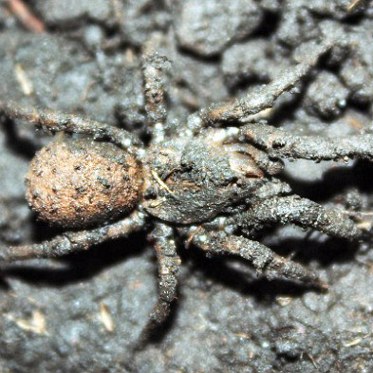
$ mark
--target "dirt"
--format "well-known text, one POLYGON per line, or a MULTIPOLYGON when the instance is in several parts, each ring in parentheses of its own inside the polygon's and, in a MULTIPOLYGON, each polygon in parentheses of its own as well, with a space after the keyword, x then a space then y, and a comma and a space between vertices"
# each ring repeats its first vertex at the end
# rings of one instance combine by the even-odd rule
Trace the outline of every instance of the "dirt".
MULTIPOLYGON (((179 250, 183 261, 178 299, 169 322, 152 344, 137 353, 132 350, 156 300, 156 263, 153 251, 142 234, 92 248, 88 251, 56 260, 36 260, 2 267, 0 285, 0 371, 15 372, 372 372, 373 253, 370 234, 363 242, 353 244, 329 238, 320 233, 287 226, 264 232, 260 242, 318 272, 329 285, 328 293, 311 291, 291 283, 261 280, 242 260, 224 257, 207 258, 198 250, 179 250)), ((145 115, 141 62, 142 53, 155 49, 171 61, 168 96, 169 126, 175 130, 193 112, 215 102, 237 97, 250 91, 253 96, 260 85, 274 80, 283 67, 294 66, 310 48, 311 42, 331 35, 352 49, 337 46, 323 57, 309 75, 289 93, 282 95, 269 122, 297 134, 350 137, 364 131, 371 132, 373 92, 371 83, 373 72, 372 48, 373 10, 369 1, 316 1, 236 0, 224 5, 217 1, 111 1, 93 0, 67 1, 46 0, 27 2, 33 12, 45 25, 45 34, 30 33, 8 9, 4 1, 0 3, 0 99, 78 114, 135 132, 146 139, 145 115)), ((41 241, 56 234, 55 230, 35 220, 26 203, 24 179, 33 153, 52 139, 25 122, 2 119, 0 137, 0 241, 2 245, 41 241)), ((341 162, 288 161, 283 177, 298 194, 323 204, 371 212, 373 208, 372 164, 367 161, 341 162)))

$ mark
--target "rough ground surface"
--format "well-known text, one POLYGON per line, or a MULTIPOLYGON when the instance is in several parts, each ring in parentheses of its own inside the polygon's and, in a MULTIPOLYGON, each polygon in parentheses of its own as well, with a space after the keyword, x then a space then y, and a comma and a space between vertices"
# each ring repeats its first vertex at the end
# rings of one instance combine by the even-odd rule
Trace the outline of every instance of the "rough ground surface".
MULTIPOLYGON (((152 251, 142 235, 91 249, 87 252, 53 261, 34 261, 2 268, 0 287, 0 372, 270 372, 372 372, 373 252, 370 241, 355 246, 329 239, 320 234, 287 227, 269 232, 260 240, 284 255, 294 255, 295 259, 318 271, 331 284, 328 293, 307 292, 291 284, 260 280, 242 261, 231 258, 206 258, 199 251, 185 250, 181 252, 184 264, 180 277, 179 298, 167 328, 160 332, 158 341, 135 353, 131 350, 156 300, 156 265, 152 251)), ((330 136, 349 135, 372 130, 373 76, 373 9, 368 1, 361 1, 348 12, 351 1, 317 1, 235 0, 227 10, 217 1, 86 0, 68 1, 45 0, 28 2, 34 12, 46 25, 46 34, 34 34, 25 30, 0 1, 0 98, 76 113, 142 133, 144 115, 140 59, 143 52, 155 49, 173 61, 169 92, 170 120, 175 126, 190 113, 210 103, 238 95, 272 80, 281 67, 295 64, 303 43, 321 35, 333 35, 354 44, 352 53, 336 47, 292 94, 284 95, 276 105, 278 110, 271 123, 298 133, 330 136)), ((24 176, 33 153, 50 139, 22 123, 3 121, 0 134, 0 241, 4 244, 41 240, 55 233, 33 219, 24 199, 24 176)), ((288 163, 285 176, 297 193, 324 204, 373 211, 372 165, 365 162, 342 163, 297 161, 288 163)))

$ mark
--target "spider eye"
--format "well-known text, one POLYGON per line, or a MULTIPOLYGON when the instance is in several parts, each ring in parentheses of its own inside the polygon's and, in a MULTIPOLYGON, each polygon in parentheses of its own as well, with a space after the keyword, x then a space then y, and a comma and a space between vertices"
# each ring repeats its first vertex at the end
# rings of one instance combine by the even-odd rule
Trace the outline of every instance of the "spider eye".
POLYGON ((140 197, 143 179, 141 166, 134 157, 111 143, 96 142, 85 139, 70 139, 65 142, 55 141, 40 150, 31 161, 26 179, 26 197, 30 206, 38 215, 40 219, 54 225, 73 228, 90 226, 111 221, 119 218, 134 209, 140 197))

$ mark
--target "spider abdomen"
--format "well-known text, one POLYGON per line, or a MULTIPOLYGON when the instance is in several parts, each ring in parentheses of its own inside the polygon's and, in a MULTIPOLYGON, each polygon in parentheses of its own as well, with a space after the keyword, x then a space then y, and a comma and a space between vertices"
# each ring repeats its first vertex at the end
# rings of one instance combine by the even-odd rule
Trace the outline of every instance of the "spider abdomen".
POLYGON ((30 164, 26 180, 26 197, 30 206, 38 215, 40 219, 54 225, 72 228, 90 226, 114 220, 126 214, 135 207, 140 197, 142 186, 142 168, 135 158, 111 143, 97 142, 85 139, 70 139, 66 142, 55 141, 38 151, 30 164))

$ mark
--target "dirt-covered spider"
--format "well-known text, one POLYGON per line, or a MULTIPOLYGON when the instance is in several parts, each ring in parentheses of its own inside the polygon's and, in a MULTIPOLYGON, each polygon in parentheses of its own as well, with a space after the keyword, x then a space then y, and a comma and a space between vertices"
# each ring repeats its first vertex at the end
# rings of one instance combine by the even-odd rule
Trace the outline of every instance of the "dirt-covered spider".
POLYGON ((362 232, 358 224, 344 211, 328 209, 316 203, 293 194, 289 186, 275 177, 283 168, 282 158, 301 158, 319 161, 358 157, 373 160, 373 136, 368 134, 338 139, 294 136, 276 128, 263 124, 260 120, 266 110, 271 109, 276 99, 283 93, 289 90, 312 69, 319 57, 332 47, 332 41, 314 45, 313 51, 296 66, 284 72, 280 79, 262 87, 255 96, 245 97, 229 103, 217 104, 191 115, 177 133, 168 134, 163 72, 170 66, 168 60, 155 54, 145 59, 143 71, 145 84, 146 109, 149 119, 150 141, 145 145, 134 135, 121 129, 71 115, 19 107, 15 103, 0 102, 1 113, 11 119, 23 119, 51 132, 63 132, 75 135, 71 137, 59 138, 37 153, 31 164, 27 178, 27 200, 39 218, 67 229, 64 233, 49 241, 30 245, 1 248, 0 261, 4 263, 33 258, 49 258, 88 248, 93 245, 144 229, 151 231, 149 238, 153 242, 159 265, 159 299, 151 315, 150 325, 163 322, 168 316, 171 302, 176 298, 177 274, 180 263, 176 248, 179 241, 187 246, 192 244, 207 252, 219 254, 224 253, 238 255, 250 262, 258 272, 270 279, 274 277, 301 282, 306 285, 321 288, 327 287, 316 274, 297 263, 279 256, 262 244, 252 239, 252 233, 267 224, 290 223, 318 230, 332 236, 349 240, 360 239, 362 232))

